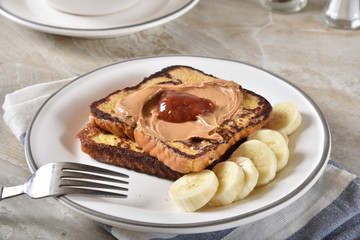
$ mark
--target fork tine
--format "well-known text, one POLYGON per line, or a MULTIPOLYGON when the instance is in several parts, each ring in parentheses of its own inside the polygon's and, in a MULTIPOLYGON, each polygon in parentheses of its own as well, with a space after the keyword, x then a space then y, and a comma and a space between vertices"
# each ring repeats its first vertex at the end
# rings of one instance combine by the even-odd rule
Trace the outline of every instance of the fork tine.
POLYGON ((106 181, 116 183, 128 184, 128 182, 123 180, 112 178, 104 176, 96 175, 94 173, 82 172, 81 173, 79 172, 63 171, 61 178, 64 179, 86 179, 91 180, 106 181))
POLYGON ((78 179, 62 179, 60 185, 61 188, 87 188, 85 189, 92 188, 97 188, 113 190, 119 190, 128 191, 128 189, 123 187, 112 185, 94 182, 85 181, 78 179))
POLYGON ((119 172, 93 166, 77 163, 66 162, 66 163, 61 164, 62 169, 68 171, 76 170, 77 171, 94 172, 107 175, 119 177, 128 178, 129 176, 125 174, 119 172))
POLYGON ((73 188, 63 188, 62 190, 63 194, 70 194, 89 195, 94 195, 107 197, 126 198, 127 198, 127 195, 125 194, 109 191, 94 189, 73 188))

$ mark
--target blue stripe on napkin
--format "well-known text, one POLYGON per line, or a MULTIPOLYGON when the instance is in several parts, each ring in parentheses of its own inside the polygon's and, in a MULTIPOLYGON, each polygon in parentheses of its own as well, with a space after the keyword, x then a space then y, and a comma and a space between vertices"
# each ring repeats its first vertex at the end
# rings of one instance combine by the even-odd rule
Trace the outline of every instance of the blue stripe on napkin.
POLYGON ((326 239, 337 239, 341 240, 352 239, 350 240, 356 239, 360 239, 359 231, 360 227, 360 214, 357 214, 355 217, 339 227, 333 232, 326 237, 326 239))
POLYGON ((329 159, 328 163, 342 170, 345 170, 350 173, 350 171, 349 171, 341 165, 339 164, 335 161, 331 159, 329 159))
MULTIPOLYGON (((227 235, 235 229, 236 228, 231 228, 233 229, 229 229, 218 231, 206 233, 188 234, 180 234, 172 238, 166 238, 166 240, 216 240, 224 238, 227 235)), ((162 240, 165 238, 154 238, 150 240, 162 240)))
POLYGON ((20 135, 19 138, 20 141, 23 146, 25 145, 26 133, 24 133, 20 135))
POLYGON ((112 231, 112 226, 99 222, 95 222, 101 227, 104 228, 107 232, 111 233, 112 231))
POLYGON ((346 187, 339 197, 335 199, 332 203, 321 211, 303 227, 291 236, 288 240, 299 239, 355 239, 360 236, 360 179, 357 177, 346 187))

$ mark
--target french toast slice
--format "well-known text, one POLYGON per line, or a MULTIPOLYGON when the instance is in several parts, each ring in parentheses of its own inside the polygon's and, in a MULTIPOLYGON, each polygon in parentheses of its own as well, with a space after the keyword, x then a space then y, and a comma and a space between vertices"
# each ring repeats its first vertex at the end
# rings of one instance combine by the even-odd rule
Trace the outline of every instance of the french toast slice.
POLYGON ((134 140, 134 128, 125 123, 122 119, 119 119, 115 112, 115 106, 120 99, 129 95, 150 85, 177 85, 187 83, 192 83, 215 80, 216 78, 193 68, 185 66, 171 66, 151 75, 135 85, 121 90, 118 90, 101 99, 94 102, 89 106, 91 111, 89 117, 90 123, 121 137, 127 137, 134 140))
POLYGON ((153 136, 148 134, 141 130, 135 129, 134 134, 137 144, 146 152, 150 155, 155 157, 173 170, 183 173, 196 172, 200 171, 220 159, 221 156, 236 143, 266 125, 270 118, 272 107, 266 99, 248 90, 244 90, 243 109, 241 116, 227 120, 217 128, 216 132, 224 139, 218 141, 203 139, 192 139, 184 141, 161 141, 153 136))
POLYGON ((80 139, 81 146, 81 150, 97 161, 125 168, 150 175, 170 180, 175 180, 185 175, 171 169, 155 158, 144 152, 137 144, 137 143, 128 138, 120 137, 97 127, 89 123, 87 126, 77 133, 76 137, 80 139))
MULTIPOLYGON (((122 139, 126 139, 141 148, 143 152, 153 157, 170 169, 181 174, 200 171, 216 162, 237 142, 264 126, 268 121, 271 114, 272 108, 269 102, 261 96, 249 90, 243 89, 239 86, 243 94, 242 109, 241 115, 237 115, 224 121, 215 131, 222 137, 222 140, 211 140, 194 138, 183 141, 167 141, 161 140, 138 129, 136 127, 130 126, 120 119, 115 112, 115 107, 118 101, 123 98, 150 85, 177 85, 187 83, 195 83, 216 80, 216 77, 206 74, 199 70, 185 66, 171 66, 160 71, 154 74, 135 85, 115 92, 100 100, 93 102, 90 107, 91 111, 89 119, 91 124, 107 131, 122 139)), ((114 161, 106 160, 109 164, 114 164, 114 161)), ((128 163, 126 163, 120 166, 124 166, 128 163)))

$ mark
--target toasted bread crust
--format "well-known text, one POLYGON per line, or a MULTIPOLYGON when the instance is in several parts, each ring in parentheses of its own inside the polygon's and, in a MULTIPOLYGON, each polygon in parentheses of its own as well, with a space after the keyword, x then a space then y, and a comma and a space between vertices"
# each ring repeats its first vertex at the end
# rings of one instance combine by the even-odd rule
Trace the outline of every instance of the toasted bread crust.
POLYGON ((98 161, 109 164, 122 167, 139 172, 165 179, 171 180, 175 180, 184 175, 180 172, 174 171, 146 153, 142 149, 135 145, 135 143, 128 139, 119 137, 112 135, 109 137, 114 138, 119 142, 115 145, 110 144, 104 141, 95 141, 94 138, 99 135, 109 135, 109 133, 90 124, 78 133, 76 137, 80 139, 82 151, 98 161))
POLYGON ((132 140, 134 140, 134 128, 128 125, 121 121, 117 118, 110 118, 100 117, 96 115, 94 114, 96 113, 91 113, 89 117, 89 120, 92 125, 101 127, 101 128, 114 134, 121 137, 127 137, 131 139, 132 140))

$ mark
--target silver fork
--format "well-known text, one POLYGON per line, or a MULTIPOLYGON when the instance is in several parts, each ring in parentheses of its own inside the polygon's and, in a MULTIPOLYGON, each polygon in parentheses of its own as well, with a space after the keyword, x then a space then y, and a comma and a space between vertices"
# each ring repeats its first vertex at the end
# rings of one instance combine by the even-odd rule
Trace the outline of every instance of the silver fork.
POLYGON ((77 163, 65 162, 63 163, 50 163, 41 167, 32 175, 28 181, 21 185, 10 187, 0 187, 0 201, 4 199, 17 196, 22 194, 26 194, 30 197, 36 199, 51 196, 58 196, 66 194, 76 194, 97 195, 109 197, 116 197, 125 198, 128 196, 122 192, 127 191, 129 189, 121 185, 127 185, 129 181, 125 181, 129 176, 125 174, 93 166, 77 163))

